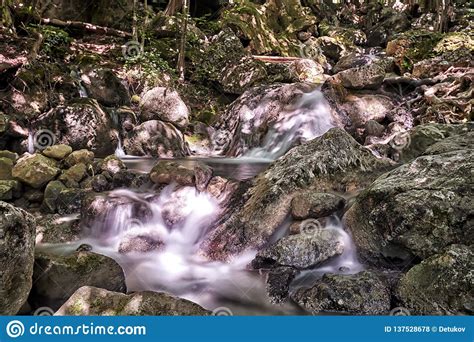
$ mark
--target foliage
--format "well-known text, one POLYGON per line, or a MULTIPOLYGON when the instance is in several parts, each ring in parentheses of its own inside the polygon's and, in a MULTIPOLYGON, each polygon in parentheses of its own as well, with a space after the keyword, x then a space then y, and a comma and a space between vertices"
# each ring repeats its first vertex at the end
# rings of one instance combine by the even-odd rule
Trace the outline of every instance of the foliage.
POLYGON ((52 26, 34 25, 30 25, 39 32, 43 37, 43 42, 41 48, 41 53, 47 56, 60 56, 64 55, 68 48, 72 40, 67 32, 61 29, 52 26))

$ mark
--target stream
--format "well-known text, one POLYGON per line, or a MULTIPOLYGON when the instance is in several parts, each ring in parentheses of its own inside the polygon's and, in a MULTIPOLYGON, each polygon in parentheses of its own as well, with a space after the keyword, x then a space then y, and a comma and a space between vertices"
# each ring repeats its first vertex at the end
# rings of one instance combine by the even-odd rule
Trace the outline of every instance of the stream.
MULTIPOLYGON (((37 246, 48 251, 64 254, 70 253, 83 244, 92 245, 92 251, 109 256, 118 262, 124 270, 128 291, 141 291, 145 290, 162 291, 193 301, 210 310, 223 309, 225 313, 237 315, 266 315, 303 314, 299 308, 288 301, 279 305, 271 304, 265 288, 265 272, 250 270, 248 266, 256 254, 257 250, 248 250, 236 257, 231 262, 211 261, 203 256, 199 248, 220 210, 219 203, 206 192, 199 193, 194 187, 178 187, 174 184, 170 184, 157 194, 148 189, 141 192, 136 192, 126 189, 115 190, 107 194, 107 201, 112 204, 103 215, 83 226, 83 238, 79 241, 68 244, 37 246)), ((214 170, 214 175, 237 181, 248 181, 265 171, 273 161, 288 151, 296 141, 307 141, 323 134, 332 127, 328 105, 318 90, 303 96, 270 130, 261 145, 236 158, 214 157, 194 157, 172 160, 190 169, 198 162, 206 164, 214 170)), ((303 286, 310 286, 312 280, 319 278, 325 273, 356 273, 364 269, 357 260, 354 244, 338 219, 328 221, 324 229, 335 230, 344 246, 344 253, 326 263, 300 273, 290 286, 290 292, 303 286)), ((153 158, 127 156, 119 144, 116 154, 125 162, 129 169, 148 174, 159 159, 153 158)), ((290 218, 279 227, 278 236, 289 235, 290 218)))

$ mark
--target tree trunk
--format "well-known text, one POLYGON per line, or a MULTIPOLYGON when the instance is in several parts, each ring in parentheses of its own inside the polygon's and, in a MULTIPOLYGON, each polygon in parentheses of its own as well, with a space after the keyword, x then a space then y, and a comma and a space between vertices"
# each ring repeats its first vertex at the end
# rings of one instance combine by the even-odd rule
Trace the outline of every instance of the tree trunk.
POLYGON ((179 51, 178 58, 177 69, 179 76, 180 81, 184 81, 185 76, 184 72, 185 62, 185 51, 186 41, 187 29, 189 9, 189 0, 184 0, 183 7, 183 24, 180 41, 179 51))
MULTIPOLYGON (((165 15, 168 16, 172 16, 176 14, 182 8, 184 4, 184 2, 190 2, 187 0, 170 0, 164 12, 165 15)), ((189 3, 188 6, 189 8, 189 3)))
POLYGON ((7 28, 13 28, 13 22, 9 6, 11 5, 11 0, 0 0, 1 5, 0 12, 1 17, 0 20, 0 25, 7 28))

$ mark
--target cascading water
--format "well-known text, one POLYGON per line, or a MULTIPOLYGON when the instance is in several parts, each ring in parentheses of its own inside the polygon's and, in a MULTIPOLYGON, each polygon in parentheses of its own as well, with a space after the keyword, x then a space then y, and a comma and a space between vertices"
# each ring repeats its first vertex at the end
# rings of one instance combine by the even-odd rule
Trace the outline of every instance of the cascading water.
POLYGON ((302 142, 310 140, 322 135, 334 126, 329 105, 321 92, 317 89, 309 93, 305 93, 292 108, 285 112, 280 117, 279 121, 273 126, 264 139, 262 146, 254 148, 245 153, 243 157, 259 158, 272 160, 276 159, 284 154, 292 147, 295 142, 302 142))

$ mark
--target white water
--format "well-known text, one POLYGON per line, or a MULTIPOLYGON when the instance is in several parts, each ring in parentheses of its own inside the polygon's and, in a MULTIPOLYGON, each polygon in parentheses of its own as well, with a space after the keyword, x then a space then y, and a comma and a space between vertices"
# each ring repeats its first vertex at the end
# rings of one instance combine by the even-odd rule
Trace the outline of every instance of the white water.
POLYGON ((28 136, 28 143, 27 145, 28 153, 33 154, 34 154, 35 150, 34 143, 34 138, 33 133, 30 129, 28 136))
POLYGON ((324 98, 323 94, 318 89, 311 92, 303 94, 302 96, 293 107, 283 113, 278 121, 267 134, 261 147, 257 147, 250 150, 243 155, 246 157, 261 158, 263 159, 274 160, 286 153, 296 142, 304 142, 315 138, 322 135, 334 126, 328 102, 324 98))

